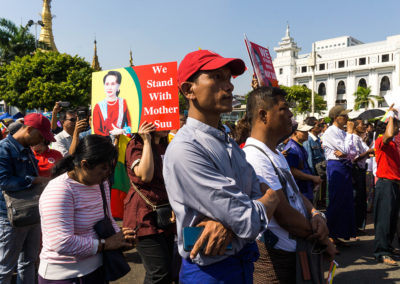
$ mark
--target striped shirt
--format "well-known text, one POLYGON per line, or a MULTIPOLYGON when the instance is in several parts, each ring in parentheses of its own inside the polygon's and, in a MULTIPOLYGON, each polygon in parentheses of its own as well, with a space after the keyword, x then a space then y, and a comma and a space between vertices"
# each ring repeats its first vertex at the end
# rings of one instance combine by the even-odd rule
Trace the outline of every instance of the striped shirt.
MULTIPOLYGON (((88 186, 80 183, 68 177, 67 172, 50 181, 40 197, 39 207, 41 218, 41 225, 43 237, 43 248, 40 255, 40 259, 48 263, 77 263, 91 257, 96 255, 98 244, 98 237, 93 228, 95 224, 104 217, 102 198, 99 185, 88 186)), ((109 202, 110 196, 108 183, 104 182, 104 187, 108 204, 108 212, 111 212, 109 202)), ((119 228, 111 217, 116 232, 119 228)))

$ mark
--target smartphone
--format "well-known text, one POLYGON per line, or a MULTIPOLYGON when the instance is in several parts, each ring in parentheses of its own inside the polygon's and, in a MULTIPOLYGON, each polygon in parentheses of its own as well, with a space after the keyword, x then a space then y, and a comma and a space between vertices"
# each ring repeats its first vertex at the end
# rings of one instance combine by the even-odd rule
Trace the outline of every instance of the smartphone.
POLYGON ((66 108, 64 107, 69 107, 70 106, 70 102, 66 101, 63 101, 59 102, 59 104, 60 106, 66 108))
POLYGON ((88 119, 87 118, 88 116, 86 111, 81 110, 77 112, 78 120, 88 119))
POLYGON ((269 248, 272 249, 276 245, 279 240, 279 239, 271 230, 267 229, 264 233, 263 236, 265 245, 269 248))
MULTIPOLYGON (((204 227, 184 227, 183 230, 183 242, 184 250, 188 252, 189 252, 193 249, 194 245, 200 236, 204 229, 204 227)), ((230 250, 232 249, 232 245, 233 244, 229 243, 226 249, 230 250)), ((202 248, 203 250, 205 246, 205 243, 202 248)))

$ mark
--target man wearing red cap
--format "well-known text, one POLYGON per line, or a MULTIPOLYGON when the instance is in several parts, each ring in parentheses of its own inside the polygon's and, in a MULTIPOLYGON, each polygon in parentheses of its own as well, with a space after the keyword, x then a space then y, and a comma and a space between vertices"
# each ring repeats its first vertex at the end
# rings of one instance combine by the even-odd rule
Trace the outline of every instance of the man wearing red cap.
POLYGON ((279 201, 275 192, 269 190, 265 184, 260 184, 253 169, 246 161, 244 153, 234 141, 227 136, 220 123, 220 114, 232 111, 232 96, 233 86, 230 80, 232 75, 241 75, 245 70, 244 62, 240 59, 226 58, 207 50, 201 50, 187 54, 178 68, 178 82, 180 90, 189 102, 188 118, 185 125, 177 134, 167 149, 164 160, 164 178, 171 206, 176 214, 179 252, 183 259, 180 275, 180 283, 253 283, 253 263, 258 257, 258 250, 254 241, 259 234, 265 230, 269 219, 272 215, 279 201), (182 232, 184 227, 206 226, 191 251, 185 251, 182 232), (231 242, 232 249, 225 249, 231 242))
POLYGON ((17 268, 18 276, 18 283, 31 283, 35 277, 35 263, 38 256, 40 244, 40 224, 38 224, 22 227, 12 227, 7 216, 7 209, 2 191, 17 191, 28 190, 34 184, 46 182, 49 179, 38 177, 37 161, 29 147, 40 143, 45 140, 50 141, 55 141, 51 129, 49 120, 41 114, 33 113, 24 117, 24 124, 15 134, 0 141, 0 250, 0 283, 10 283, 13 271, 17 268))

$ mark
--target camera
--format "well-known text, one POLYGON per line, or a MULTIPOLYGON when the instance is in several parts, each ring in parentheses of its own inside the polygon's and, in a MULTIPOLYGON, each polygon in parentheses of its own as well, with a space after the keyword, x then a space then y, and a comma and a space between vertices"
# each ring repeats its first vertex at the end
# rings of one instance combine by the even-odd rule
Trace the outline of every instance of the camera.
POLYGON ((69 107, 70 106, 70 102, 66 101, 61 101, 60 103, 59 101, 59 106, 63 107, 64 108, 69 107))

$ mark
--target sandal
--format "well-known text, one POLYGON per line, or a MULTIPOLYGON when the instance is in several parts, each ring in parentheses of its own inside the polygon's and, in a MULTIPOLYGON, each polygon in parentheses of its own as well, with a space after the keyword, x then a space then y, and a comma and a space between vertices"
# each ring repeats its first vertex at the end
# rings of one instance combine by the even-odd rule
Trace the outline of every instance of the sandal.
POLYGON ((390 266, 398 266, 398 263, 394 260, 393 259, 393 258, 387 255, 384 255, 380 257, 380 261, 384 264, 390 266))

